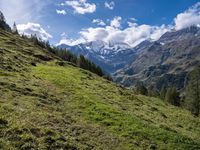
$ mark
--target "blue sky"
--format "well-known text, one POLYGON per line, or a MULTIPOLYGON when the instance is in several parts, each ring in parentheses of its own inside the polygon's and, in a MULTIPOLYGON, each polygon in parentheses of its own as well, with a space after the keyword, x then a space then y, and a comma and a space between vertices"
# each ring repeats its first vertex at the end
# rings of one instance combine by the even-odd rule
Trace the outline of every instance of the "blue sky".
POLYGON ((6 17, 8 22, 11 25, 15 20, 18 25, 20 31, 28 34, 36 32, 37 35, 41 34, 42 39, 47 39, 54 44, 61 42, 68 44, 72 43, 76 44, 94 40, 100 40, 116 42, 125 42, 130 45, 134 46, 143 40, 150 38, 155 40, 164 33, 171 30, 173 28, 180 29, 188 26, 192 24, 200 24, 200 3, 197 7, 198 0, 42 0, 42 2, 39 0, 8 0, 0 0, 0 9, 6 17), (131 33, 136 36, 131 36, 131 33))

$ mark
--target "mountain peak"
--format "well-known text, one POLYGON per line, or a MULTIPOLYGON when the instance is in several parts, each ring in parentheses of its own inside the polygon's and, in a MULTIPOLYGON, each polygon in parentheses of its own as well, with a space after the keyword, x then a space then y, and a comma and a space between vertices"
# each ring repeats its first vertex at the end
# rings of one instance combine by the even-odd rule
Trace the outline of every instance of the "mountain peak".
POLYGON ((176 30, 168 32, 167 32, 161 36, 162 37, 158 40, 161 42, 165 41, 166 42, 171 42, 172 39, 177 39, 175 40, 180 39, 180 40, 182 39, 186 39, 190 38, 190 37, 195 35, 196 36, 200 36, 200 27, 198 26, 192 25, 194 26, 191 26, 187 28, 182 29, 177 31, 176 30))

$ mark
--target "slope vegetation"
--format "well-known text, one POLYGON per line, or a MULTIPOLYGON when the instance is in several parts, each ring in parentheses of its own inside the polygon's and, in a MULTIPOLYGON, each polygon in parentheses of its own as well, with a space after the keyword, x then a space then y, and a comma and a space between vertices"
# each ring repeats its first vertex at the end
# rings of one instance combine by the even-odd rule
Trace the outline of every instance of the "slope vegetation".
POLYGON ((188 111, 180 109, 164 103, 163 101, 159 99, 136 95, 131 91, 121 88, 113 83, 72 65, 66 62, 61 66, 58 65, 61 60, 28 40, 4 31, 0 30, 0 149, 69 149, 74 150, 79 149, 83 150, 88 149, 100 149, 104 150, 117 149, 121 150, 144 149, 200 149, 200 118, 194 118, 188 111))

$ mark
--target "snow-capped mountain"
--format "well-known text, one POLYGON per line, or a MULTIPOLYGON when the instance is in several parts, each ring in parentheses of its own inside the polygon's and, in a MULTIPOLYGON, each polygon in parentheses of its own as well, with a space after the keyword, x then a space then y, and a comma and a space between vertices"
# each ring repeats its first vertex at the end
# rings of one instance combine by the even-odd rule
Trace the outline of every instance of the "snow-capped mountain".
POLYGON ((74 47, 72 48, 79 47, 81 49, 86 50, 92 53, 98 53, 102 55, 107 55, 113 53, 118 53, 119 51, 128 50, 126 49, 131 49, 131 46, 127 45, 129 44, 123 43, 110 43, 112 42, 107 43, 103 41, 97 40, 99 41, 94 41, 82 44, 81 44, 74 46, 70 46, 63 44, 59 45, 60 48, 67 48, 74 47))
POLYGON ((108 43, 101 41, 92 41, 94 42, 90 42, 83 45, 81 46, 83 47, 89 51, 91 52, 95 52, 100 54, 103 55, 108 55, 112 53, 118 53, 119 51, 128 50, 126 49, 131 49, 131 48, 128 44, 124 43, 108 43))
POLYGON ((64 45, 64 44, 58 46, 59 48, 63 48, 68 50, 75 54, 76 55, 83 55, 101 67, 106 72, 110 74, 111 73, 113 73, 119 69, 121 69, 128 65, 134 57, 135 51, 136 50, 128 45, 129 44, 123 43, 108 43, 101 41, 92 41, 94 42, 90 42, 73 46, 64 45))

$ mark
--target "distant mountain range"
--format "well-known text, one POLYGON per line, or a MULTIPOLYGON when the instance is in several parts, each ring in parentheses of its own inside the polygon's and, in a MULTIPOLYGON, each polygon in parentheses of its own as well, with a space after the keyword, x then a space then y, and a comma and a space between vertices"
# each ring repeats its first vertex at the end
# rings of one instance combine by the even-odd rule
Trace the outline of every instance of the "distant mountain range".
POLYGON ((92 41, 94 42, 90 42, 73 46, 64 45, 64 44, 57 46, 60 48, 64 48, 70 51, 76 55, 80 55, 81 54, 85 56, 92 61, 101 67, 106 73, 110 74, 115 72, 118 70, 126 67, 126 65, 131 63, 134 57, 135 53, 135 49, 132 48, 128 45, 124 43, 120 43, 114 44, 110 43, 106 43, 102 41, 92 41))
POLYGON ((95 63, 101 67, 106 72, 111 75, 116 82, 121 84, 127 87, 131 87, 135 85, 135 83, 139 81, 144 83, 147 86, 151 85, 156 87, 157 89, 161 89, 162 86, 175 86, 179 89, 183 89, 187 80, 187 73, 191 71, 194 67, 200 64, 200 28, 195 26, 194 26, 177 31, 173 31, 165 33, 158 41, 144 41, 135 47, 131 47, 124 43, 114 43, 116 44, 101 42, 103 41, 97 41, 76 45, 77 46, 60 45, 57 47, 65 48, 75 54, 78 55, 82 54, 95 63))

